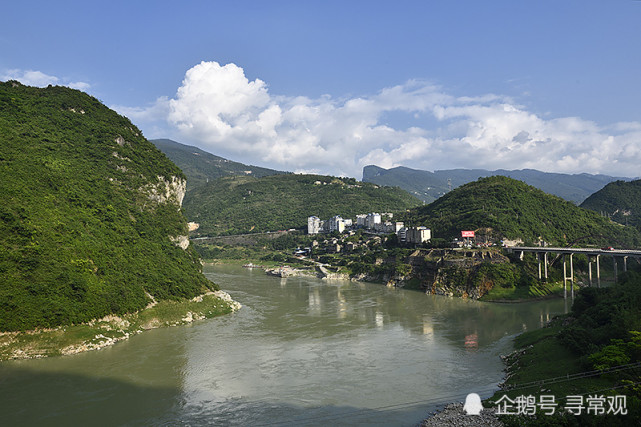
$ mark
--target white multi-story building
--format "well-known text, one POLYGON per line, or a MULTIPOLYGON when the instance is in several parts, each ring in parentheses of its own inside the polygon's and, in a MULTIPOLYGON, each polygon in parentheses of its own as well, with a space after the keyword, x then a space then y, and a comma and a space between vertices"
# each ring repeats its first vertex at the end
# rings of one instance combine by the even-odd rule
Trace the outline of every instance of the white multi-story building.
POLYGON ((429 241, 431 238, 431 230, 423 226, 417 227, 401 227, 397 232, 398 239, 401 243, 420 244, 429 241))
POLYGON ((318 217, 314 216, 310 216, 309 218, 308 216, 308 234, 312 235, 313 234, 318 234, 321 230, 321 221, 318 217))
POLYGON ((376 228, 376 224, 380 224, 381 222, 381 215, 378 213, 369 213, 366 218, 366 225, 365 223, 366 228, 370 229, 374 229, 376 228))
POLYGON ((408 229, 407 238, 408 243, 412 243, 419 244, 423 243, 431 239, 431 230, 423 226, 417 227, 411 227, 408 229))
POLYGON ((367 215, 365 214, 360 214, 356 215, 356 226, 359 227, 366 227, 366 223, 367 215))
POLYGON ((345 229, 345 222, 342 217, 338 216, 333 216, 329 221, 329 231, 332 232, 336 231, 340 233, 342 233, 345 229))
POLYGON ((398 237, 399 242, 404 243, 408 242, 407 241, 407 228, 405 227, 401 227, 396 233, 398 237))
POLYGON ((383 233, 387 233, 391 232, 392 229, 393 231, 393 225, 391 222, 387 221, 386 222, 382 222, 378 224, 375 224, 375 231, 383 233))

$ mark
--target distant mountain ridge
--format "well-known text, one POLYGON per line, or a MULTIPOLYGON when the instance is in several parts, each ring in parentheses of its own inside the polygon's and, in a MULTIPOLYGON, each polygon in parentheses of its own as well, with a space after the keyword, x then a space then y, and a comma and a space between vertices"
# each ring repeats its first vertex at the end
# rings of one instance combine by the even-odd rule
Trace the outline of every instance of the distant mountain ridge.
POLYGON ((501 170, 490 171, 482 169, 462 169, 438 170, 433 172, 402 167, 386 169, 373 165, 363 167, 363 181, 390 186, 397 186, 404 189, 426 203, 430 203, 455 188, 483 177, 496 176, 507 176, 524 182, 542 190, 547 193, 555 195, 572 202, 579 204, 592 194, 611 182, 619 180, 629 181, 629 178, 587 174, 571 174, 549 173, 531 169, 515 170, 501 170))
POLYGON ((156 139, 150 141, 159 149, 175 164, 180 168, 187 177, 187 191, 205 184, 209 181, 223 177, 234 176, 249 176, 260 177, 278 174, 290 173, 261 167, 248 165, 230 160, 217 156, 193 146, 186 145, 169 139, 156 139))

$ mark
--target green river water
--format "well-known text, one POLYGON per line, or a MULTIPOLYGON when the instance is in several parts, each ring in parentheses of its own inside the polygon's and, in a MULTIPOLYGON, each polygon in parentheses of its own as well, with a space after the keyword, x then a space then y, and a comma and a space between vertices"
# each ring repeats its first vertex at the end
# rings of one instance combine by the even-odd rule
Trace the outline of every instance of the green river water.
POLYGON ((568 309, 563 299, 514 304, 485 303, 425 294, 373 284, 303 278, 281 279, 265 275, 263 271, 230 266, 205 267, 205 274, 244 306, 237 313, 184 326, 149 331, 105 349, 71 356, 0 363, 0 425, 66 426, 95 425, 169 426, 232 425, 354 425, 413 426, 439 406, 452 401, 462 401, 470 391, 488 397, 503 378, 503 365, 499 355, 510 353, 514 334, 540 327, 553 316, 568 309))

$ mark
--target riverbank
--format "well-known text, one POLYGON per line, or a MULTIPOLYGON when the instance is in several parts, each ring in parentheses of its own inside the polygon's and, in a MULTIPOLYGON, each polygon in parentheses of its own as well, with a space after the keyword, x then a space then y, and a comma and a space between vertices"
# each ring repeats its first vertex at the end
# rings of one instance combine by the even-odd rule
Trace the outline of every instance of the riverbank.
POLYGON ((55 328, 16 332, 0 332, 0 361, 14 359, 29 359, 72 354, 101 349, 127 339, 146 330, 170 326, 184 325, 195 321, 231 313, 240 309, 241 305, 232 299, 230 295, 223 291, 215 291, 203 294, 194 298, 180 301, 166 301, 154 302, 141 311, 120 316, 110 315, 79 325, 72 325, 55 328))
POLYGON ((494 408, 488 408, 484 409, 477 415, 467 415, 463 408, 463 403, 452 403, 447 405, 441 410, 435 412, 419 424, 419 427, 436 427, 449 426, 453 427, 482 426, 501 427, 504 425, 499 419, 494 408))
MULTIPOLYGON (((390 287, 398 287, 436 295, 475 299, 490 302, 525 302, 563 296, 563 282, 552 279, 544 282, 537 280, 535 266, 517 260, 511 260, 498 250, 461 251, 438 249, 385 248, 380 243, 364 252, 346 251, 331 253, 321 252, 310 257, 292 256, 293 249, 276 249, 268 247, 235 248, 217 247, 215 252, 212 248, 200 247, 201 256, 211 264, 259 265, 271 275, 282 277, 305 275, 315 275, 320 278, 335 279, 380 283, 390 287), (221 256, 209 258, 213 253, 221 256)), ((280 247, 291 247, 293 242, 281 242, 280 247)), ((299 241, 295 247, 303 247, 303 241, 299 241)))

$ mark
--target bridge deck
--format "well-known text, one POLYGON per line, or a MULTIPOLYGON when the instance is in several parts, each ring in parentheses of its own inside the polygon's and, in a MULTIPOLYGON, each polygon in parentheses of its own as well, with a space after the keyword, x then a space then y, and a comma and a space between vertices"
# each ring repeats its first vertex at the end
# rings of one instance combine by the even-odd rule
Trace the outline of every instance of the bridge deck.
POLYGON ((620 256, 641 257, 641 250, 629 250, 617 249, 611 250, 595 248, 571 248, 549 247, 509 247, 508 250, 521 252, 548 253, 573 254, 581 253, 591 255, 603 255, 620 256))

